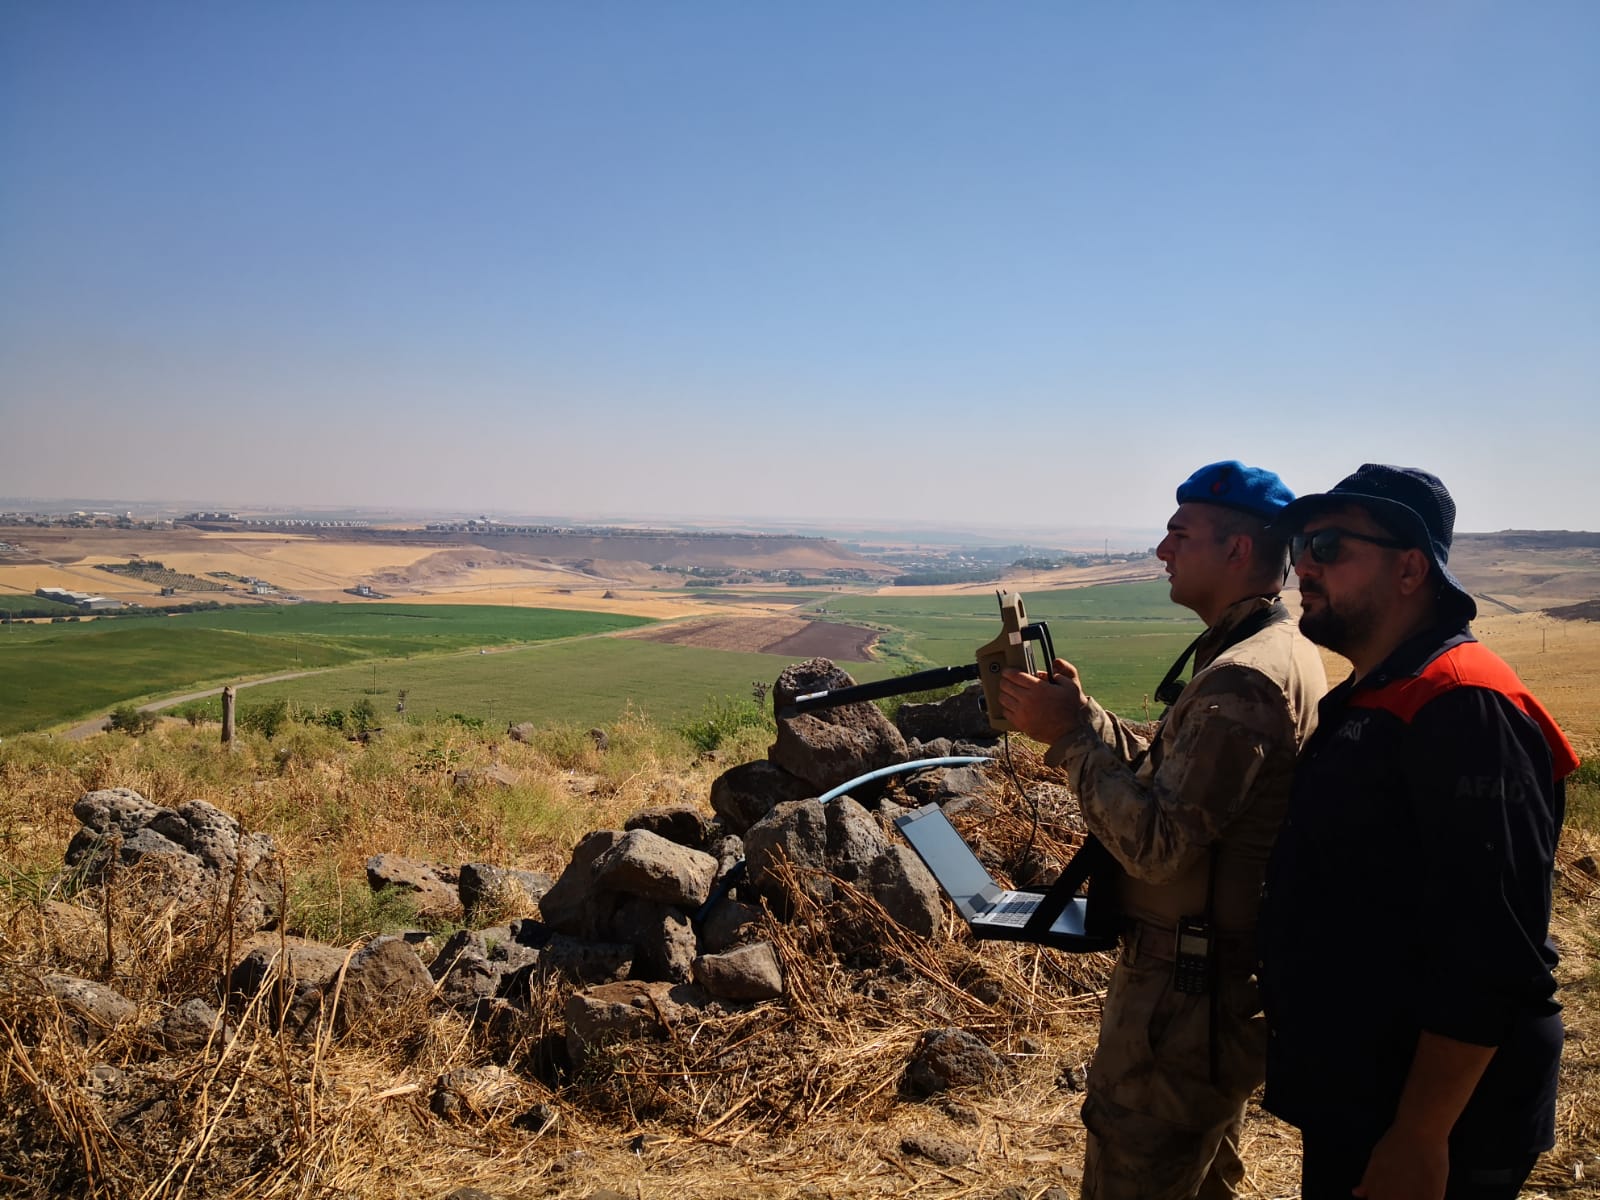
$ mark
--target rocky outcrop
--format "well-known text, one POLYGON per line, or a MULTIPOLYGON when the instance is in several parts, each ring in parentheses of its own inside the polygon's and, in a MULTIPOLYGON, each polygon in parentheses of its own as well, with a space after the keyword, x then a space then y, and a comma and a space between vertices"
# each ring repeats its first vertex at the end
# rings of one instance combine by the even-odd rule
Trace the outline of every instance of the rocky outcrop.
POLYGON ((364 867, 368 883, 374 892, 387 887, 406 893, 415 906, 419 917, 446 920, 462 916, 463 907, 458 889, 459 873, 456 868, 443 864, 427 862, 382 852, 368 859, 364 867))
MULTIPOLYGON (((905 759, 907 747, 904 738, 873 703, 858 703, 777 719, 777 738, 768 755, 770 762, 814 787, 819 794, 866 773, 905 759)), ((773 693, 775 709, 780 712, 800 695, 855 685, 853 679, 827 659, 817 658, 785 668, 776 682, 773 693)))
POLYGON ((280 890, 276 862, 276 842, 264 833, 245 834, 236 820, 202 800, 191 800, 174 809, 155 805, 132 789, 120 788, 87 792, 73 805, 73 813, 83 826, 68 845, 64 861, 94 883, 101 881, 113 860, 122 867, 141 867, 141 882, 175 899, 180 907, 214 920, 226 913, 232 902, 235 923, 251 930, 269 929, 277 922, 280 890))
POLYGON ((821 791, 770 761, 758 760, 733 767, 721 774, 710 786, 710 806, 730 832, 741 836, 779 804, 796 801, 817 795, 821 791))

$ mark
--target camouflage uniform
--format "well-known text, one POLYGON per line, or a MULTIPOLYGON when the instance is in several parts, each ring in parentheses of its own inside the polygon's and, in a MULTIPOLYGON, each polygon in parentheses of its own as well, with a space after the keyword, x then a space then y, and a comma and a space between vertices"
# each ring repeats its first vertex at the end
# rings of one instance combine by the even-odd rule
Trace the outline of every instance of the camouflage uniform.
POLYGON ((1264 867, 1286 808, 1297 749, 1312 732, 1326 681, 1320 657, 1279 604, 1263 629, 1218 654, 1230 630, 1274 602, 1255 596, 1231 606, 1197 646, 1194 677, 1148 741, 1090 699, 1085 723, 1051 747, 1045 761, 1067 767, 1087 822, 1127 872, 1120 889, 1128 931, 1105 998, 1099 1044, 1090 1068, 1083 1119, 1089 1134, 1082 1191, 1086 1200, 1232 1197, 1244 1172, 1237 1151, 1245 1101, 1263 1078, 1266 1034, 1255 982, 1254 932, 1264 867), (1172 985, 1177 920, 1203 915, 1213 861, 1213 937, 1217 950, 1216 995, 1179 994, 1172 985))

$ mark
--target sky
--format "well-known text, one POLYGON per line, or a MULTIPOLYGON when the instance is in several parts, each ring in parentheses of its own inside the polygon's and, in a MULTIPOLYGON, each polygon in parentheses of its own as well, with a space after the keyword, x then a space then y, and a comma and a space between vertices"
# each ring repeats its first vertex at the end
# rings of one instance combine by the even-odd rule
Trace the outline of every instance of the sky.
POLYGON ((1313 3, 898 2, 277 0, 220 4, 0 0, 0 495, 408 508, 493 514, 748 515, 800 521, 1153 528, 1166 522, 1176 484, 1202 463, 1231 458, 1276 469, 1296 492, 1323 490, 1367 460, 1428 467, 1455 493, 1460 530, 1600 527, 1600 6, 1589 0, 1390 0, 1313 3))

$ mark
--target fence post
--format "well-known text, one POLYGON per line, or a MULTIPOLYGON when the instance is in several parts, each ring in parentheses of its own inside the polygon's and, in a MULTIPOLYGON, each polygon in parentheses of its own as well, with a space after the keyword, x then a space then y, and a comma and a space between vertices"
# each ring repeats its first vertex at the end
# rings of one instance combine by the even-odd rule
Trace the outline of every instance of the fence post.
POLYGON ((226 685, 222 691, 222 727, 221 740, 223 744, 231 747, 235 736, 235 701, 236 693, 233 685, 226 685))

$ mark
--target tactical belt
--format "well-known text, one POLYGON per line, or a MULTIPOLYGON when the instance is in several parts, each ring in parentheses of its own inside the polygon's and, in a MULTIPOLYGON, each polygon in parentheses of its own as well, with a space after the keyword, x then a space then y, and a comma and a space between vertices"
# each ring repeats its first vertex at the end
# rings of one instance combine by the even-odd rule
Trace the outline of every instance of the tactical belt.
MULTIPOLYGON (((1169 963, 1175 960, 1176 940, 1176 927, 1127 917, 1122 934, 1123 945, 1136 960, 1169 963)), ((1250 934, 1214 935, 1220 970, 1230 973, 1250 974, 1256 971, 1258 960, 1256 935, 1250 934)))

